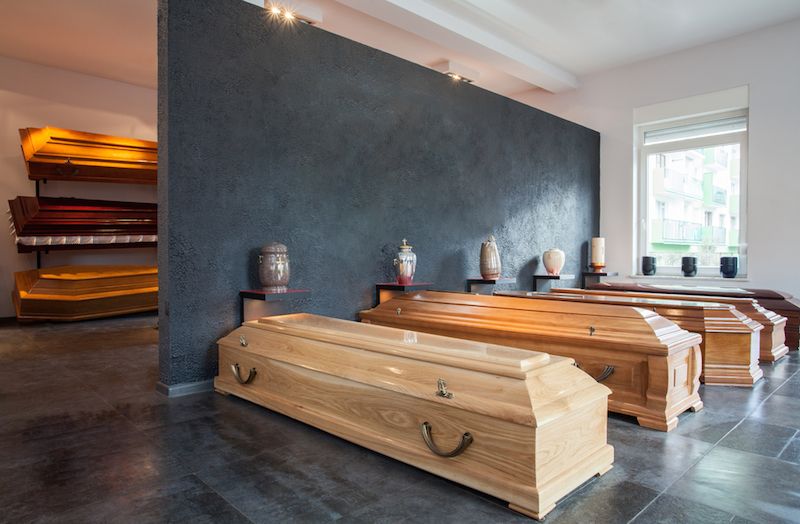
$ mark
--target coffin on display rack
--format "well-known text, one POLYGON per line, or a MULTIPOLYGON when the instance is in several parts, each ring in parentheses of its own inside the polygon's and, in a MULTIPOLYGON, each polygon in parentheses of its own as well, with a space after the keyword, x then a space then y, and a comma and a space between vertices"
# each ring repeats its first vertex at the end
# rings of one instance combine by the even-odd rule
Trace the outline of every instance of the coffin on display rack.
POLYGON ((214 383, 218 392, 236 395, 309 424, 370 449, 508 501, 511 508, 538 519, 553 509, 556 502, 593 476, 609 470, 613 461, 613 448, 606 443, 606 407, 609 390, 573 365, 573 360, 536 352, 430 335, 305 314, 295 314, 250 321, 219 340, 219 374, 214 383))
MULTIPOLYGON (((787 318, 763 307, 758 300, 751 298, 735 298, 724 296, 718 296, 689 294, 657 293, 653 291, 617 291, 604 286, 591 286, 590 289, 580 290, 579 293, 608 296, 622 296, 657 299, 698 301, 728 304, 734 306, 740 312, 763 326, 760 336, 760 351, 759 360, 763 362, 774 362, 786 355, 789 349, 785 343, 786 335, 787 318)), ((568 288, 553 288, 553 292, 573 292, 568 288)))
POLYGON ((82 132, 51 127, 19 129, 22 151, 28 172, 28 177, 33 180, 57 180, 107 182, 134 184, 155 184, 157 173, 157 142, 82 132))
POLYGON ((667 432, 678 425, 678 415, 688 409, 699 410, 703 405, 698 393, 701 369, 700 336, 681 329, 674 323, 652 312, 640 308, 554 301, 537 301, 511 297, 481 296, 460 293, 428 291, 403 295, 392 299, 360 314, 365 322, 542 351, 574 358, 578 365, 610 388, 609 410, 635 416, 641 425, 667 432))
POLYGON ((157 205, 153 203, 144 203, 45 197, 21 197, 8 201, 18 252, 28 252, 42 250, 133 247, 155 247, 157 240, 157 205))
POLYGON ((512 296, 533 299, 571 301, 600 304, 630 306, 651 310, 672 321, 684 329, 702 336, 701 348, 703 368, 700 380, 708 385, 728 385, 751 386, 764 376, 758 364, 759 354, 759 333, 764 327, 736 310, 734 306, 708 302, 668 300, 620 296, 607 296, 583 293, 581 289, 562 289, 561 292, 541 293, 521 291, 495 292, 499 296, 512 296))
POLYGON ((73 321, 158 310, 158 270, 152 266, 62 266, 52 268, 31 270, 15 273, 15 287, 12 294, 18 320, 29 321, 40 320, 73 321))

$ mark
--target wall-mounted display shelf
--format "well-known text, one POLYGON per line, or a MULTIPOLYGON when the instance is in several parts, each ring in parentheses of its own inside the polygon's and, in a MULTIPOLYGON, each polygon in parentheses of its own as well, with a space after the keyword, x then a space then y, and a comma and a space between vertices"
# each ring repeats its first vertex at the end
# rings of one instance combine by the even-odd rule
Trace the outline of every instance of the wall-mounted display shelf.
POLYGON ((516 278, 506 277, 501 277, 497 279, 489 279, 477 278, 467 279, 465 282, 465 289, 467 293, 487 294, 491 294, 495 286, 499 284, 514 284, 517 282, 516 278))
POLYGON ((532 274, 533 282, 533 291, 540 291, 539 287, 545 283, 550 282, 557 280, 574 280, 577 276, 573 274, 562 274, 558 275, 544 274, 532 274))
POLYGON ((311 294, 311 291, 306 289, 289 289, 286 291, 276 292, 261 290, 243 290, 239 292, 240 302, 240 316, 241 322, 257 319, 263 317, 284 314, 289 312, 289 308, 287 302, 304 298, 308 298, 311 294))
POLYGON ((375 285, 376 291, 376 295, 375 304, 377 305, 398 295, 410 292, 429 290, 433 287, 433 283, 427 282, 423 282, 408 284, 400 284, 396 282, 387 282, 385 283, 378 283, 375 285))
POLYGON ((599 283, 603 277, 615 277, 619 275, 619 272, 597 271, 588 270, 582 272, 581 281, 581 288, 586 288, 587 280, 593 280, 593 283, 599 283))

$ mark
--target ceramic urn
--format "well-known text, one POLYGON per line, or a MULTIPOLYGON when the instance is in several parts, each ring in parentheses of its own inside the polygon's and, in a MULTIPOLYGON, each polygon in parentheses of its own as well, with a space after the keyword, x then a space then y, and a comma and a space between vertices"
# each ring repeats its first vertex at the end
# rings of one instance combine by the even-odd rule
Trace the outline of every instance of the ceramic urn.
POLYGON ((288 291, 288 286, 290 274, 289 261, 286 245, 276 242, 272 242, 262 247, 259 257, 259 276, 263 291, 279 293, 288 291))
POLYGON ((482 243, 480 253, 480 272, 483 279, 490 280, 495 280, 499 278, 501 273, 501 262, 498 248, 494 236, 490 235, 486 241, 482 243))
POLYGON ((408 245, 406 239, 403 239, 402 244, 393 262, 395 268, 397 283, 401 285, 409 285, 413 282, 416 266, 417 258, 416 254, 412 252, 412 246, 408 245))
POLYGON ((548 274, 553 275, 559 275, 565 264, 565 254, 562 250, 555 248, 551 248, 544 252, 542 259, 543 263, 548 274))

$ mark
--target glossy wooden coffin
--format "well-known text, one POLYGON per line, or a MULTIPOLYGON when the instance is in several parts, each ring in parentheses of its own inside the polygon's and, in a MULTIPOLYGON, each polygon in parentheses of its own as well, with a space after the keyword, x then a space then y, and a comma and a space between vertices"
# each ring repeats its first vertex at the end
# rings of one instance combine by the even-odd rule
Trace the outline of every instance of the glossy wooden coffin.
POLYGON ((785 342, 789 349, 797 349, 800 342, 800 300, 785 292, 765 289, 755 289, 699 286, 667 285, 642 284, 626 282, 605 282, 589 286, 594 289, 606 289, 610 290, 680 294, 686 295, 754 299, 763 307, 777 314, 787 318, 785 333, 785 342))
POLYGON ((613 449, 606 441, 606 407, 609 390, 575 367, 572 360, 536 352, 304 314, 294 314, 249 321, 219 340, 219 373, 214 382, 217 391, 242 397, 378 452, 508 501, 511 508, 538 519, 554 508, 556 502, 591 477, 609 470, 613 461, 613 449))
MULTIPOLYGON (((788 319, 761 306, 756 299, 748 298, 735 298, 723 296, 686 295, 666 293, 627 291, 614 291, 606 287, 591 286, 590 289, 580 290, 581 294, 588 294, 608 296, 623 296, 654 299, 683 300, 728 304, 733 306, 741 313, 762 325, 763 328, 760 333, 760 346, 759 361, 764 362, 774 362, 787 354, 788 348, 785 342, 785 327, 788 319)), ((553 288, 554 292, 571 291, 567 288, 553 288)))
POLYGON ((402 295, 361 313, 361 319, 366 322, 535 350, 574 358, 580 367, 612 389, 608 410, 636 416, 641 425, 667 432, 677 426, 679 415, 688 409, 699 410, 703 405, 698 393, 701 368, 700 335, 690 333, 652 311, 626 306, 611 306, 560 301, 537 301, 514 297, 482 296, 460 293, 427 291, 402 295))
POLYGON ((32 270, 15 273, 15 285, 12 296, 18 319, 24 321, 73 321, 113 316, 146 311, 155 311, 158 307, 158 276, 156 266, 61 266, 50 268, 32 270))
POLYGON ((157 204, 66 198, 20 196, 8 202, 18 251, 25 252, 40 250, 129 247, 149 247, 157 245, 157 204))
POLYGON ((684 301, 582 293, 583 289, 562 289, 558 292, 542 293, 522 291, 496 292, 500 296, 512 296, 543 300, 577 301, 588 303, 629 306, 651 310, 672 321, 682 328, 702 336, 701 348, 703 368, 700 380, 708 385, 730 385, 750 387, 764 376, 759 366, 759 337, 762 326, 736 310, 735 306, 708 302, 684 301))
POLYGON ((155 184, 157 172, 157 143, 151 141, 89 133, 51 127, 20 129, 21 148, 30 180, 59 180, 105 182, 137 184, 155 184))

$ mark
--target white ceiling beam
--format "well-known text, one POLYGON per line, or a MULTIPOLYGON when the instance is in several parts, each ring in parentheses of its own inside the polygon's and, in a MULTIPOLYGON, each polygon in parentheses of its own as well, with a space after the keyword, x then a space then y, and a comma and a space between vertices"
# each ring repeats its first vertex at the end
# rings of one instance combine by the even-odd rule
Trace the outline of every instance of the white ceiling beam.
POLYGON ((514 44, 500 34, 490 31, 431 2, 424 0, 335 0, 339 3, 357 10, 459 53, 467 54, 503 72, 554 93, 573 89, 578 86, 578 80, 574 75, 541 57, 514 44))

